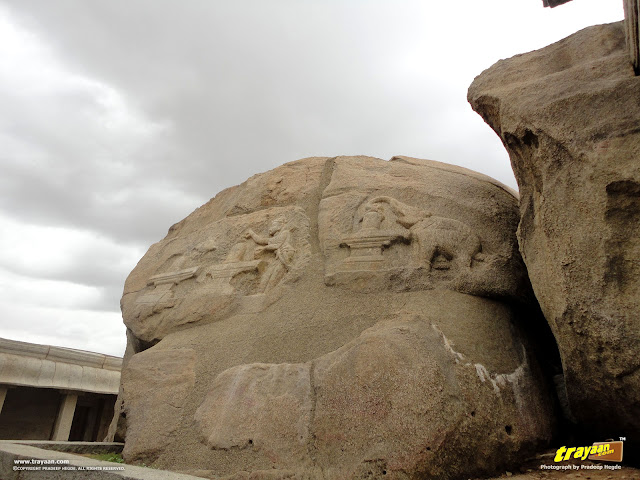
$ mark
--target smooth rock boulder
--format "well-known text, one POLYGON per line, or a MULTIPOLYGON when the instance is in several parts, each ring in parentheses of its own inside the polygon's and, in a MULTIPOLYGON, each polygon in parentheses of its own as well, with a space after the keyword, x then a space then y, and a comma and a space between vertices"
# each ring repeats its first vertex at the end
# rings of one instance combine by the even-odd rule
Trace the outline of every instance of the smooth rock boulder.
POLYGON ((514 193, 494 180, 462 168, 399 156, 387 161, 366 157, 302 159, 256 176, 241 185, 225 190, 171 229, 165 239, 151 247, 127 280, 121 306, 130 337, 130 353, 123 369, 121 398, 127 426, 124 455, 127 460, 214 478, 457 478, 494 473, 515 463, 549 441, 553 428, 554 406, 525 330, 546 326, 535 306, 515 235, 519 207, 514 193))
POLYGON ((622 22, 588 28, 543 49, 500 61, 477 77, 469 89, 468 98, 472 106, 500 137, 509 153, 520 191, 520 220, 518 239, 536 296, 556 338, 561 354, 571 412, 581 427, 603 438, 638 438, 640 427, 640 77, 634 76, 628 57, 622 22))

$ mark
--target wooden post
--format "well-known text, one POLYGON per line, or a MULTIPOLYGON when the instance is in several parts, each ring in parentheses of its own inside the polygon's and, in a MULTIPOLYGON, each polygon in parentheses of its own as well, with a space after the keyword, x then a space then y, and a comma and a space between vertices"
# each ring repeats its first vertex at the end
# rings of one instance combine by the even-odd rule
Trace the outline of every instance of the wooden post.
POLYGON ((640 75, 640 27, 639 23, 640 11, 640 0, 624 0, 625 22, 625 29, 627 44, 629 51, 631 61, 636 75, 640 75))

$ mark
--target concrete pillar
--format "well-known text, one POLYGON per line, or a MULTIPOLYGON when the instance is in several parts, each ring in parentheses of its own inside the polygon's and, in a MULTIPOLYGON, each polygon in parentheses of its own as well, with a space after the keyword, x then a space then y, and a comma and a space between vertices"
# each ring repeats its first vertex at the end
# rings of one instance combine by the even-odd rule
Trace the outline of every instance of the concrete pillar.
POLYGON ((96 401, 95 404, 90 407, 87 416, 85 424, 85 429, 83 433, 82 441, 90 442, 96 440, 92 437, 97 430, 97 418, 99 407, 96 401))
POLYGON ((74 393, 65 394, 60 406, 54 428, 52 440, 57 441, 68 441, 76 406, 78 395, 74 393))
POLYGON ((6 386, 0 386, 0 414, 2 411, 3 405, 5 400, 8 389, 6 386))
POLYGON ((113 397, 110 396, 105 398, 104 397, 99 399, 99 412, 97 424, 97 429, 95 441, 102 442, 105 438, 107 436, 109 425, 113 417, 113 408, 110 408, 110 403, 115 400, 108 401, 113 397))

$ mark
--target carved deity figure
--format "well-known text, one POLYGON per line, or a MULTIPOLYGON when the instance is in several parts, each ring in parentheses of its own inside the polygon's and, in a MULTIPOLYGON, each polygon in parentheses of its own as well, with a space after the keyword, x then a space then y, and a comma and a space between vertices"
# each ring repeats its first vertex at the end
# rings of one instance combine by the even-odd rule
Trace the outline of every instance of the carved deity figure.
POLYGON ((292 244, 292 235, 290 230, 286 226, 286 220, 283 216, 279 216, 270 223, 268 231, 268 237, 260 236, 250 229, 245 234, 245 239, 251 239, 261 247, 255 249, 254 254, 254 258, 259 258, 265 253, 272 252, 276 257, 269 264, 262 275, 259 287, 259 292, 265 292, 277 285, 291 267, 296 251, 292 244))
POLYGON ((364 231, 379 230, 385 218, 384 210, 380 203, 374 203, 368 202, 365 207, 365 212, 362 219, 362 223, 361 230, 364 231))
POLYGON ((430 269, 432 265, 449 262, 460 267, 471 268, 473 259, 482 260, 480 240, 467 224, 450 218, 436 216, 415 207, 410 206, 390 197, 380 196, 372 199, 369 203, 387 203, 396 217, 396 222, 411 232, 410 238, 413 246, 417 263, 430 269))

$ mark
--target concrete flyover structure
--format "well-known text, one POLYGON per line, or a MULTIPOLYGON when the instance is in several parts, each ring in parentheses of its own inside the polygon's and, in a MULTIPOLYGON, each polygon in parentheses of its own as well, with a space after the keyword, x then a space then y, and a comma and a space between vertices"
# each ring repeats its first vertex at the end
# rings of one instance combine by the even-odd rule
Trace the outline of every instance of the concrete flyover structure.
POLYGON ((119 387, 122 358, 67 348, 27 343, 0 338, 0 439, 13 440, 101 441, 105 436, 113 414, 113 410, 119 387))

